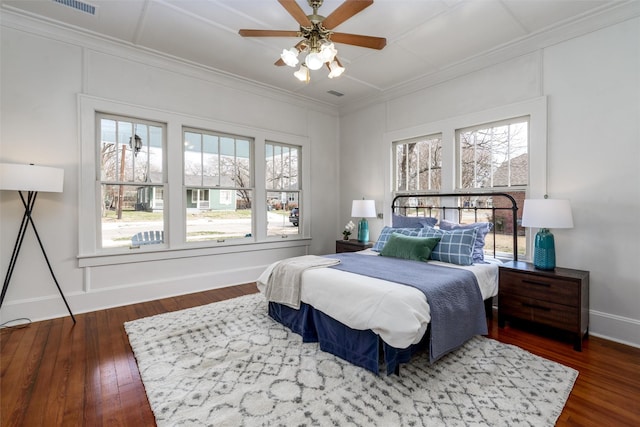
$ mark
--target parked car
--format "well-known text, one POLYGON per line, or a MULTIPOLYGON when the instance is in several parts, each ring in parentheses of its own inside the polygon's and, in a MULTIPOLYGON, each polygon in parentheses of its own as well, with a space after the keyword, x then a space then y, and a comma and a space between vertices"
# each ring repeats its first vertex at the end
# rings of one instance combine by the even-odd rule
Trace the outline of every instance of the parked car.
POLYGON ((293 208, 290 213, 289 218, 289 222, 293 224, 293 225, 297 227, 299 223, 299 208, 293 208))

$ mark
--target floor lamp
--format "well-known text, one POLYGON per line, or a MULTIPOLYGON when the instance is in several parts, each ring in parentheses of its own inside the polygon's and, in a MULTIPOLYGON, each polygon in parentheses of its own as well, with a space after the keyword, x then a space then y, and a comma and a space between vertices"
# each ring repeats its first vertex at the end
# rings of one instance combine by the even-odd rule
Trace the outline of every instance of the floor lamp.
POLYGON ((20 164, 0 164, 0 190, 9 190, 18 191, 25 209, 4 282, 0 298, 0 307, 2 306, 26 232, 30 224, 34 232, 52 277, 75 325, 76 320, 58 283, 35 225, 32 214, 38 192, 62 192, 64 177, 64 169, 20 164), (24 194, 26 191, 26 199, 24 194))

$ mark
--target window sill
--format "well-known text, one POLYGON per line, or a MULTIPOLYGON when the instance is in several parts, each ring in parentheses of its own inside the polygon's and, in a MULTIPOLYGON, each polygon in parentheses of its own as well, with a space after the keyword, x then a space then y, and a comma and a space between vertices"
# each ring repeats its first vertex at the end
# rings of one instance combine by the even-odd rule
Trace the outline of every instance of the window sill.
POLYGON ((311 243, 311 238, 297 238, 295 239, 281 239, 284 241, 268 241, 256 243, 244 244, 228 245, 217 247, 186 247, 174 249, 164 248, 149 250, 145 248, 136 249, 126 253, 122 252, 85 255, 78 255, 79 268, 87 267, 113 265, 152 261, 175 259, 214 255, 258 251, 291 247, 309 246, 311 243))

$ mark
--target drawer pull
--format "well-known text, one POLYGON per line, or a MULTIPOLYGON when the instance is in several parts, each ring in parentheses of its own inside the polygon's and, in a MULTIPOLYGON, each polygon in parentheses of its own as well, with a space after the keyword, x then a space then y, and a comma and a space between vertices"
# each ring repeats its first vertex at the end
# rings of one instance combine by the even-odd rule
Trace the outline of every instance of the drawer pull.
POLYGON ((535 281, 523 279, 522 282, 525 283, 540 286, 546 287, 550 287, 550 284, 548 283, 535 281))
POLYGON ((531 308, 537 309, 545 311, 551 311, 551 309, 547 307, 544 307, 539 305, 527 303, 522 303, 522 305, 526 307, 531 308))

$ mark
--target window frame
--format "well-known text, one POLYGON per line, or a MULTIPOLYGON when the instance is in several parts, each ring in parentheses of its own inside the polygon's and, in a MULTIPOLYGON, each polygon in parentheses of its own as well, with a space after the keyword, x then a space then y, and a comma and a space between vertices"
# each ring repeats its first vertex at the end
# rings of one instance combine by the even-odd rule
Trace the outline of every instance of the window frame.
MULTIPOLYGON (((79 231, 78 260, 80 267, 122 264, 144 261, 244 252, 248 250, 273 249, 285 247, 310 246, 311 215, 305 217, 304 226, 299 234, 288 239, 275 239, 266 237, 266 204, 253 203, 252 225, 255 235, 250 241, 201 244, 187 243, 185 239, 186 232, 184 207, 186 194, 183 185, 183 150, 182 131, 183 127, 212 130, 233 135, 241 135, 253 138, 255 144, 252 153, 254 157, 253 172, 254 180, 264 176, 264 143, 268 140, 302 147, 302 171, 309 171, 310 157, 310 137, 226 122, 143 106, 78 93, 78 113, 80 144, 80 165, 78 187, 78 227, 79 231), (100 209, 96 195, 100 188, 96 173, 97 164, 96 117, 97 112, 124 117, 134 117, 155 122, 166 123, 166 149, 164 153, 166 183, 163 188, 165 208, 165 244, 160 247, 143 247, 133 250, 127 248, 109 249, 98 249, 100 209)), ((261 181, 254 184, 255 189, 254 200, 266 200, 265 184, 261 181)), ((310 187, 310 174, 302 172, 301 187, 306 193, 310 187)), ((301 209, 303 215, 311 210, 307 199, 301 209)))

